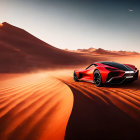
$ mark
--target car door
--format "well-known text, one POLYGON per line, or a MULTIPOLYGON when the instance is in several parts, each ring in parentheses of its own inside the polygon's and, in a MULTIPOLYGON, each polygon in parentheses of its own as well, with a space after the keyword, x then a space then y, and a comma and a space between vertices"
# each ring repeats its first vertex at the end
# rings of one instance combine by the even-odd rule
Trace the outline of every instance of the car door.
POLYGON ((83 76, 84 80, 91 81, 93 81, 93 71, 95 70, 96 66, 97 65, 91 64, 93 65, 88 66, 83 73, 83 76))

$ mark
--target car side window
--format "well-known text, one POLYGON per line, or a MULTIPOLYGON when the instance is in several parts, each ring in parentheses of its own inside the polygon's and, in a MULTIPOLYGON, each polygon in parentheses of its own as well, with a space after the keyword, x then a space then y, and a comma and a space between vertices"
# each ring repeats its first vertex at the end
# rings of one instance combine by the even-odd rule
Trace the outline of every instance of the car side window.
POLYGON ((85 69, 91 69, 96 67, 97 66, 93 64, 89 66, 85 69))

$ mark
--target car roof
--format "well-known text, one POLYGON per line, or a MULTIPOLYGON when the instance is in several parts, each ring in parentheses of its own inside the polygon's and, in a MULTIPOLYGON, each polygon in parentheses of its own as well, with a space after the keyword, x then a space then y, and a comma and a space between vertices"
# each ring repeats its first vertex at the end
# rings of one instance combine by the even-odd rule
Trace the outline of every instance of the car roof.
MULTIPOLYGON (((100 63, 102 64, 105 63, 111 63, 109 64, 113 63, 117 63, 118 62, 108 61, 101 61, 97 62, 94 63, 100 63)), ((120 64, 119 62, 118 64, 120 64)))
POLYGON ((117 68, 121 70, 127 71, 131 71, 133 70, 129 67, 123 64, 117 63, 118 62, 106 61, 102 61, 98 62, 95 63, 98 63, 109 66, 117 68))

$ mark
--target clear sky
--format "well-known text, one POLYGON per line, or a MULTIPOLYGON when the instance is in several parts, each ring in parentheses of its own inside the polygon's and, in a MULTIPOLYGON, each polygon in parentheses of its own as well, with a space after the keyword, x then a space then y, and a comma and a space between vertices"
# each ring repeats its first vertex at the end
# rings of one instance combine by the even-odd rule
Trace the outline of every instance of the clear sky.
POLYGON ((58 48, 64 49, 66 48, 70 49, 87 48, 91 47, 100 48, 111 50, 115 50, 140 51, 140 0, 0 0, 0 22, 7 22, 14 25, 26 30, 37 37, 50 44, 58 48))

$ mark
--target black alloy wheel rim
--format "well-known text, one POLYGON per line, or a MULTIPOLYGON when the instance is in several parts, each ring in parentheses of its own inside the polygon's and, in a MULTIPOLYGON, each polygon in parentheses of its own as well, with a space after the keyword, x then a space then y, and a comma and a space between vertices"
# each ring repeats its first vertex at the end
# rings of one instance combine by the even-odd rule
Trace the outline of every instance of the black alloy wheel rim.
POLYGON ((94 81, 96 85, 99 85, 101 82, 100 74, 99 73, 95 73, 94 76, 94 81))

